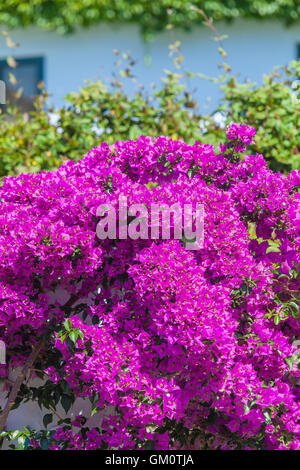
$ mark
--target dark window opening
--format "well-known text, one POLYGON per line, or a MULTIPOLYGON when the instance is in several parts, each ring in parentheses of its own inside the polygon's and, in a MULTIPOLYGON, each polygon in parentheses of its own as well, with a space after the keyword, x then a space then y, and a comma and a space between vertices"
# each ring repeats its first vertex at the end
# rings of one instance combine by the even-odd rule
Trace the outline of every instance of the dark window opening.
MULTIPOLYGON (((15 105, 23 111, 29 111, 33 109, 33 104, 34 96, 40 93, 38 86, 39 82, 43 81, 44 77, 44 59, 41 57, 37 57, 33 58, 26 58, 20 59, 16 58, 17 66, 16 68, 10 67, 5 60, 0 61, 0 80, 4 81, 6 88, 6 101, 15 105), (17 82, 16 86, 10 82, 10 74, 13 74, 17 82), (19 88, 23 88, 22 94, 20 98, 16 98, 15 95, 19 88)), ((0 106, 4 112, 5 110, 5 105, 0 106)))

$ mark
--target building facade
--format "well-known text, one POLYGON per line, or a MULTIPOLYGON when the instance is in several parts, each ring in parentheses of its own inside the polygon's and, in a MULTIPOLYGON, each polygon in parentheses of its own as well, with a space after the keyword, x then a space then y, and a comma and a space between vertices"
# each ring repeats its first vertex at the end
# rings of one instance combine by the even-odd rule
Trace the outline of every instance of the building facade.
MULTIPOLYGON (((13 50, 1 46, 0 79, 6 81, 10 70, 5 59, 9 55, 13 55, 19 65, 13 72, 23 88, 24 99, 29 98, 37 91, 37 83, 41 80, 45 81, 46 89, 51 95, 51 103, 58 107, 63 104, 65 95, 71 91, 76 91, 83 86, 86 80, 101 80, 109 85, 116 57, 112 50, 116 49, 122 52, 129 52, 137 62, 134 71, 138 81, 148 88, 155 82, 159 88, 164 69, 172 69, 172 63, 169 56, 169 45, 177 41, 181 41, 181 50, 184 58, 183 69, 214 77, 219 74, 218 63, 222 61, 218 51, 218 43, 213 39, 214 35, 206 26, 194 26, 189 33, 176 29, 155 34, 151 42, 144 41, 138 25, 130 24, 101 24, 82 30, 77 30, 72 34, 63 36, 55 32, 45 31, 35 27, 14 30, 10 33, 14 41, 19 43, 19 47, 13 50)), ((218 23, 217 27, 220 34, 225 34, 229 37, 223 41, 223 46, 228 55, 225 60, 230 65, 232 72, 238 74, 241 81, 247 80, 261 83, 264 74, 269 73, 275 66, 287 64, 291 60, 300 58, 300 24, 287 27, 280 21, 271 19, 262 21, 239 19, 230 24, 218 23)), ((197 96, 203 109, 212 111, 220 94, 216 85, 206 80, 197 78, 190 83, 191 90, 197 88, 197 96)), ((128 83, 128 91, 132 92, 132 88, 128 83)))

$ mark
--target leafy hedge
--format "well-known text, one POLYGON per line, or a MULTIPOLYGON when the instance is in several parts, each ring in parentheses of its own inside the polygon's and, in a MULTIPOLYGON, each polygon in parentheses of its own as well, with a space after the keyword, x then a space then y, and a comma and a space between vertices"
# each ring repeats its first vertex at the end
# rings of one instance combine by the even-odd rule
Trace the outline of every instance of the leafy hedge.
POLYGON ((228 120, 243 120, 257 129, 256 144, 250 149, 263 153, 273 169, 278 170, 285 170, 289 168, 300 169, 300 104, 299 81, 295 82, 300 75, 300 61, 293 61, 286 67, 279 67, 269 75, 265 75, 262 87, 254 84, 238 84, 234 78, 228 80, 224 88, 226 106, 222 107, 228 112, 228 120))
MULTIPOLYGON (((116 77, 112 88, 107 88, 102 82, 88 83, 77 93, 70 93, 66 98, 66 106, 56 110, 58 120, 54 123, 50 120, 45 103, 48 95, 45 91, 35 102, 36 110, 30 113, 23 113, 14 108, 8 107, 7 113, 0 115, 0 176, 31 171, 50 170, 57 167, 67 159, 78 161, 93 145, 105 142, 111 144, 118 140, 135 139, 143 135, 153 136, 166 135, 192 144, 196 140, 212 144, 217 144, 223 132, 212 116, 202 115, 199 110, 199 104, 192 94, 186 90, 186 76, 181 73, 167 72, 162 88, 149 93, 141 89, 133 96, 127 94, 116 77)), ((261 151, 273 169, 284 171, 300 168, 300 135, 298 131, 300 124, 299 101, 292 92, 291 83, 300 75, 300 62, 293 61, 290 65, 265 77, 263 86, 239 84, 229 72, 216 81, 216 86, 221 86, 225 97, 218 109, 223 115, 227 123, 234 121, 244 122, 255 127, 257 131, 256 143, 249 148, 252 152, 261 151)), ((133 75, 131 58, 125 56, 126 64, 123 73, 130 81, 133 75)))
POLYGON ((167 24, 171 24, 188 29, 194 24, 201 24, 202 20, 198 13, 191 9, 191 4, 203 10, 208 16, 212 16, 216 20, 233 20, 239 17, 246 18, 264 19, 273 18, 281 20, 288 24, 299 21, 300 15, 300 6, 298 0, 279 0, 275 1, 263 0, 256 1, 250 0, 196 0, 191 2, 186 0, 92 0, 77 0, 69 2, 58 0, 51 1, 45 0, 37 0, 33 2, 13 0, 7 0, 0 5, 0 24, 4 24, 10 27, 15 27, 33 25, 47 29, 54 29, 61 33, 70 32, 80 26, 87 27, 100 22, 133 22, 139 24, 144 32, 163 30, 167 24))

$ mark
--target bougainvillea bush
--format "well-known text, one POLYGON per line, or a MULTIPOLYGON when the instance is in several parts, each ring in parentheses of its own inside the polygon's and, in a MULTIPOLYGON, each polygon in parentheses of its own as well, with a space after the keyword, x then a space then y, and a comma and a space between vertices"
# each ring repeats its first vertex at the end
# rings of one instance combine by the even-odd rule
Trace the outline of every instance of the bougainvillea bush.
POLYGON ((253 142, 255 130, 245 125, 232 124, 226 131, 226 140, 217 148, 197 142, 193 145, 163 137, 141 137, 135 141, 119 141, 110 146, 104 143, 94 148, 78 163, 68 162, 55 171, 5 178, 1 189, 0 336, 7 346, 7 365, 2 367, 2 379, 6 383, 8 398, 0 416, 0 428, 4 439, 20 438, 20 448, 81 449, 300 449, 299 356, 300 171, 294 171, 287 175, 271 172, 261 154, 247 155, 246 147, 253 142), (152 202, 171 204, 202 203, 205 210, 204 247, 198 250, 186 250, 186 239, 99 239, 96 234, 99 205, 109 203, 117 208, 119 196, 128 197, 128 205, 139 203, 149 207, 152 202), (27 400, 37 400, 43 410, 45 429, 35 430, 28 428, 6 432, 5 425, 9 411, 27 400), (64 415, 53 429, 47 427, 60 403, 67 413, 76 397, 90 398, 93 416, 99 416, 99 426, 88 426, 88 416, 81 415, 72 420, 64 415), (28 377, 37 375, 45 380, 41 387, 31 387, 28 377), (18 367, 20 372, 13 384, 6 379, 11 369, 18 367), (57 301, 57 290, 67 293, 65 302, 57 301))

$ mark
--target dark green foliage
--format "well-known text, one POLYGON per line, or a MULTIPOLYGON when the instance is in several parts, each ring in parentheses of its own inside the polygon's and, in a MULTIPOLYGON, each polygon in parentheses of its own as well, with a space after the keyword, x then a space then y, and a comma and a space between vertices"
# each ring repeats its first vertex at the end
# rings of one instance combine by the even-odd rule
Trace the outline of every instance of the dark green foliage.
POLYGON ((78 27, 86 27, 103 22, 110 22, 135 23, 139 25, 144 33, 148 34, 153 32, 162 30, 169 24, 188 29, 194 24, 201 24, 202 20, 198 13, 190 7, 193 5, 205 11, 206 15, 211 16, 216 20, 233 20, 240 17, 245 18, 266 19, 275 18, 290 24, 300 20, 300 6, 298 0, 277 0, 273 1, 265 0, 254 1, 250 0, 196 0, 192 1, 182 0, 76 0, 69 1, 51 0, 20 1, 16 0, 2 0, 0 4, 0 23, 12 28, 16 27, 34 25, 44 29, 55 30, 62 34, 71 32, 78 27))

